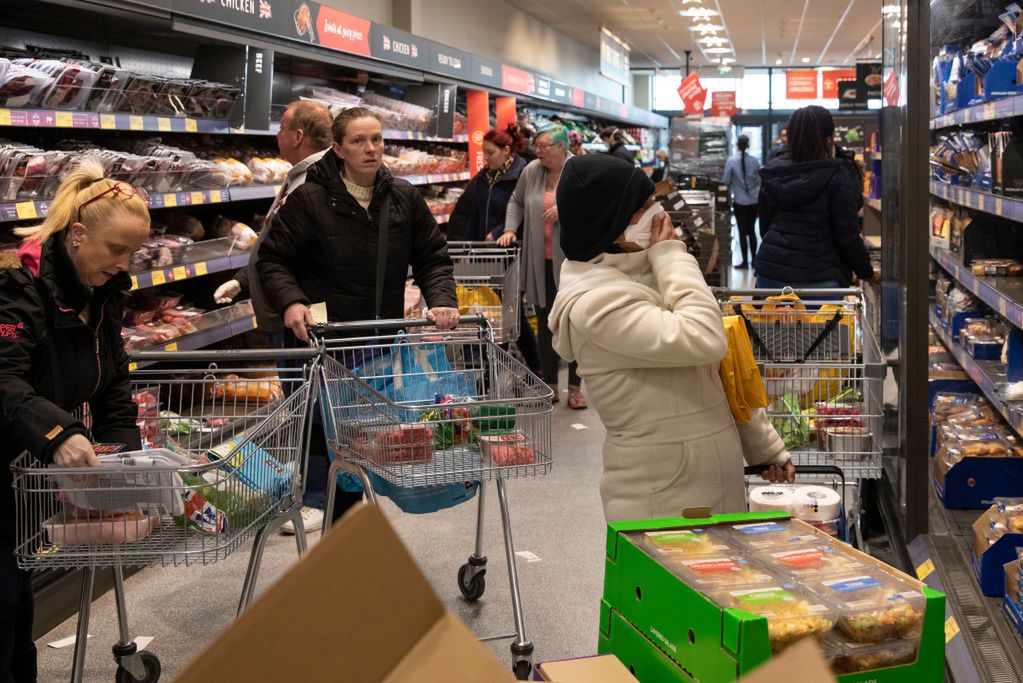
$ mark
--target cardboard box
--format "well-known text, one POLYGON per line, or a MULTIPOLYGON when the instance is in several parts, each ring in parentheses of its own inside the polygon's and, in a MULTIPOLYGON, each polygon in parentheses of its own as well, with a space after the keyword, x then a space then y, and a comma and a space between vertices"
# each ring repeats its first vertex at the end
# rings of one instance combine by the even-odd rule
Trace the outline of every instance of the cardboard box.
POLYGON ((257 681, 261 683, 307 681, 357 681, 361 683, 390 683, 514 681, 510 668, 496 659, 455 616, 447 612, 403 544, 375 505, 359 505, 350 510, 328 535, 261 596, 202 653, 177 680, 181 683, 208 683, 212 681, 257 681))
POLYGON ((1019 605, 1018 596, 1021 588, 1018 581, 1019 559, 1003 565, 1005 577, 1005 594, 1002 605, 1005 615, 1019 637, 1023 638, 1023 613, 1019 605))
POLYGON ((808 638, 792 646, 779 656, 740 679, 740 683, 770 683, 798 681, 800 683, 828 683, 836 680, 822 654, 820 648, 813 639, 808 638))
POLYGON ((553 681, 559 683, 636 683, 637 679, 628 670, 614 655, 598 655, 596 656, 540 663, 536 668, 533 679, 537 681, 553 681))
MULTIPOLYGON (((983 594, 992 597, 1002 597, 1005 593, 1006 576, 1004 568, 1006 564, 1017 558, 1016 547, 1023 547, 1023 534, 1005 534, 992 544, 987 543, 986 531, 990 526, 990 520, 996 513, 996 506, 992 505, 973 524, 974 541, 973 558, 974 568, 983 594)), ((954 472, 958 465, 950 471, 954 472)))

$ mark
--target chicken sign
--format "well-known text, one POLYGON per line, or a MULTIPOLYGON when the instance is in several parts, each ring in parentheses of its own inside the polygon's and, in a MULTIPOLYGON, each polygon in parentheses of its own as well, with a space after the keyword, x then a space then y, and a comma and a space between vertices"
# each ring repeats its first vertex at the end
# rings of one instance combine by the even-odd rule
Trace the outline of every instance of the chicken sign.
POLYGON ((682 110, 684 113, 699 114, 703 114, 708 90, 703 87, 696 72, 692 72, 683 79, 677 90, 683 105, 682 110))

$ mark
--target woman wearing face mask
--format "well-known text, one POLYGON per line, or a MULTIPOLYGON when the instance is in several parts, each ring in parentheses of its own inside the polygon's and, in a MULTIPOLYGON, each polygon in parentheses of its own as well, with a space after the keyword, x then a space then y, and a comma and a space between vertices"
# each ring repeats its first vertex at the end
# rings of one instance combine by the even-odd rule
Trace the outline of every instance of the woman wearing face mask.
POLYGON ((69 468, 99 466, 90 441, 124 444, 128 451, 141 448, 128 374, 128 362, 121 338, 123 299, 131 284, 127 271, 132 255, 149 235, 150 223, 145 192, 125 183, 103 177, 103 167, 95 160, 83 160, 72 170, 61 184, 41 225, 16 230, 24 239, 18 253, 21 266, 0 270, 0 457, 5 461, 0 471, 0 667, 0 681, 36 681, 36 651, 32 639, 33 597, 30 573, 17 568, 15 557, 15 508, 10 462, 25 450, 41 462, 69 468), (91 434, 73 412, 87 403, 91 417, 91 434))
POLYGON ((719 305, 703 278, 699 266, 680 241, 662 207, 654 199, 654 185, 642 170, 602 154, 569 160, 557 192, 562 213, 561 244, 567 259, 561 273, 561 286, 550 317, 555 347, 564 358, 577 361, 591 398, 607 430, 601 496, 608 521, 676 516, 685 507, 708 506, 716 513, 744 511, 743 456, 750 465, 764 465, 767 480, 793 480, 792 459, 761 408, 748 423, 737 425, 731 415, 717 368, 728 348, 719 305))

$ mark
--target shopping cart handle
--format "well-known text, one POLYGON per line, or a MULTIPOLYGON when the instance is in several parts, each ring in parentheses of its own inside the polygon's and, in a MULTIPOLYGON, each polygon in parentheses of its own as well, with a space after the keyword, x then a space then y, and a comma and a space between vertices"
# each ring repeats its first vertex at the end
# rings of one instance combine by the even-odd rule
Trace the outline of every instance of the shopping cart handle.
POLYGON ((310 359, 318 356, 319 350, 315 348, 292 348, 288 349, 211 350, 177 351, 128 351, 129 361, 138 362, 215 362, 221 364, 229 363, 235 361, 269 361, 291 359, 310 359))
MULTIPOLYGON (((844 491, 845 481, 844 472, 841 468, 834 465, 796 465, 796 475, 827 475, 836 476, 841 479, 844 491)), ((766 465, 745 466, 744 474, 748 476, 759 476, 770 467, 766 465)))
MULTIPOLYGON (((354 332, 374 331, 383 329, 392 330, 401 330, 411 328, 429 327, 435 324, 424 318, 414 319, 388 319, 345 322, 324 323, 308 328, 318 337, 322 337, 323 333, 354 332)), ((460 318, 459 325, 474 324, 483 325, 487 323, 486 317, 481 315, 469 315, 460 318)))

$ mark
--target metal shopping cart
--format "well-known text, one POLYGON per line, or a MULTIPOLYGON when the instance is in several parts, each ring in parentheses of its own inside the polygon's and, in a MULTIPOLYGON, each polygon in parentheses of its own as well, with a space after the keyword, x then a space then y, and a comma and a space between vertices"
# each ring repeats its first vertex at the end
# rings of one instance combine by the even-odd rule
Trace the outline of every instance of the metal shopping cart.
MULTIPOLYGON (((474 551, 458 571, 458 586, 466 601, 477 601, 484 593, 487 560, 481 547, 486 482, 496 480, 516 630, 514 640, 511 646, 514 673, 523 681, 530 674, 533 646, 525 634, 505 480, 547 474, 552 466, 551 433, 552 391, 496 343, 486 318, 476 318, 454 332, 441 334, 424 330, 422 321, 379 321, 321 326, 315 336, 341 335, 345 338, 326 341, 322 368, 324 421, 334 458, 327 481, 333 481, 343 469, 359 476, 371 501, 375 499, 374 482, 409 490, 479 481, 477 526, 474 551), (444 396, 436 396, 431 388, 440 388, 444 396)), ((331 518, 334 487, 329 485, 325 529, 331 518)))
POLYGON ((724 314, 741 316, 749 333, 757 362, 761 367, 769 402, 768 415, 793 457, 795 466, 835 466, 841 468, 846 478, 856 483, 850 525, 862 546, 861 530, 856 522, 862 489, 858 481, 882 477, 883 382, 886 370, 875 335, 867 323, 869 319, 861 289, 785 290, 715 290, 724 314))
MULTIPOLYGON (((16 559, 24 569, 83 569, 84 573, 71 682, 82 681, 94 580, 97 569, 112 568, 120 641, 113 647, 119 683, 159 680, 160 664, 156 654, 137 650, 128 630, 123 579, 124 567, 212 564, 225 558, 255 536, 238 612, 252 599, 266 538, 289 519, 294 520, 299 554, 306 549, 300 514, 307 458, 310 399, 314 396, 320 375, 316 350, 232 351, 134 354, 136 362, 168 361, 159 367, 133 372, 132 393, 139 410, 138 423, 147 451, 126 456, 102 455, 102 469, 45 467, 26 453, 12 464, 16 511, 16 559), (272 367, 273 362, 285 356, 304 366, 293 369, 272 367), (252 368, 254 362, 270 367, 252 368)), ((89 413, 82 411, 86 427, 89 413)))
POLYGON ((522 298, 520 289, 521 273, 521 263, 518 246, 502 247, 493 242, 448 242, 448 252, 454 265, 454 276, 460 312, 464 316, 481 315, 489 321, 492 327, 494 340, 499 343, 515 342, 518 338, 520 329, 520 310, 522 298))

